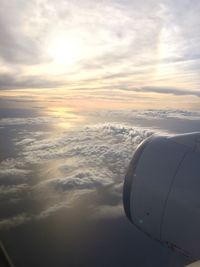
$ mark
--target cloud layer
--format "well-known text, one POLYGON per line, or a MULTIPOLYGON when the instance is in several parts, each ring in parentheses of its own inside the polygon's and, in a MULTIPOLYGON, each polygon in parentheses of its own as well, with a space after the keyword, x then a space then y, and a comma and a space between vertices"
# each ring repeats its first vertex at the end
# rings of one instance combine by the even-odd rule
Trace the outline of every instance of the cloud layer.
POLYGON ((62 0, 57 3, 52 0, 32 1, 16 0, 9 3, 5 0, 1 0, 0 19, 0 37, 1 41, 0 48, 0 64, 1 68, 0 79, 0 89, 39 88, 47 88, 62 87, 66 89, 96 88, 101 89, 105 88, 113 90, 118 89, 132 89, 133 91, 175 94, 176 96, 185 95, 199 96, 199 48, 200 40, 199 29, 200 21, 199 16, 200 6, 199 1, 195 0, 158 1, 150 0, 142 2, 137 0, 131 1, 114 0, 96 2, 89 0, 66 1, 62 0), (142 88, 135 91, 134 88, 142 88))
MULTIPOLYGON (((62 129, 55 131, 36 131, 41 123, 54 124, 55 122, 53 117, 4 118, 0 120, 1 131, 3 132, 15 130, 12 140, 10 140, 17 154, 11 158, 5 158, 0 163, 0 180, 1 204, 5 211, 1 216, 0 225, 2 229, 16 226, 24 223, 47 218, 61 210, 71 208, 75 202, 81 199, 90 199, 91 217, 95 218, 103 216, 118 216, 122 214, 121 199, 122 188, 124 176, 131 158, 136 148, 141 141, 156 132, 157 133, 156 127, 144 126, 150 121, 153 126, 152 121, 165 122, 172 120, 188 122, 199 120, 200 114, 197 110, 192 112, 181 110, 143 110, 139 111, 131 110, 127 111, 115 110, 110 110, 106 111, 100 111, 87 114, 90 124, 77 127, 73 127, 67 130, 62 129), (136 126, 138 121, 143 121, 143 126, 136 126), (101 123, 106 117, 107 123, 101 123), (7 212, 11 209, 10 213, 7 212)), ((162 129, 158 130, 164 134, 162 129)))
MULTIPOLYGON (((32 133, 19 136, 14 142, 19 152, 17 159, 7 159, 1 162, 0 169, 0 174, 3 178, 7 177, 7 181, 3 180, 1 189, 5 196, 4 200, 8 203, 16 203, 16 201, 24 201, 23 194, 27 192, 29 196, 25 195, 31 201, 43 202, 44 200, 49 203, 44 210, 39 210, 33 215, 29 210, 10 218, 6 218, 1 221, 1 227, 18 225, 29 220, 44 218, 61 209, 68 207, 73 199, 81 195, 93 192, 102 195, 103 191, 105 195, 104 201, 110 195, 118 199, 117 204, 121 201, 121 192, 116 185, 122 184, 125 172, 134 150, 141 141, 152 134, 150 130, 113 123, 106 124, 90 125, 76 130, 64 132, 54 136, 45 133, 39 136, 32 133), (18 180, 18 184, 15 188, 16 180, 18 180), (38 178, 34 181, 37 176, 38 178)), ((109 201, 105 204, 110 206, 109 201)))

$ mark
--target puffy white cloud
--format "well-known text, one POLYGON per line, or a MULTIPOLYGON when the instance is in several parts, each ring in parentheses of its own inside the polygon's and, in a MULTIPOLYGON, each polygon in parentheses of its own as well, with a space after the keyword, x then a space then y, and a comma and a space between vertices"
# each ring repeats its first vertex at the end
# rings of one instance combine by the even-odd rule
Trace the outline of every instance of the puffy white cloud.
MULTIPOLYGON (((113 180, 113 177, 117 178, 123 176, 135 148, 141 141, 152 134, 152 131, 127 125, 116 124, 112 123, 105 124, 101 124, 88 126, 71 132, 65 132, 57 136, 47 136, 26 144, 27 145, 22 145, 24 141, 16 143, 21 146, 21 153, 20 155, 24 162, 38 164, 52 160, 67 159, 73 158, 73 165, 69 168, 78 170, 86 177, 85 172, 91 179, 91 172, 93 175, 95 181, 99 176, 106 180, 113 180)), ((59 172, 64 175, 67 173, 75 178, 79 178, 76 173, 71 172, 64 166, 60 166, 59 172)))

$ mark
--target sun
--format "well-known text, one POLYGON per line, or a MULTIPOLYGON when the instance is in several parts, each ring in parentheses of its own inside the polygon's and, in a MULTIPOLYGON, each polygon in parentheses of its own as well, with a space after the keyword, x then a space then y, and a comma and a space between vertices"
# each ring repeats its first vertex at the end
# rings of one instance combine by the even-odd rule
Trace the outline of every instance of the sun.
POLYGON ((81 50, 79 45, 73 40, 68 39, 63 37, 56 37, 51 43, 48 49, 48 53, 53 60, 56 64, 66 65, 67 66, 75 64, 81 57, 81 50))

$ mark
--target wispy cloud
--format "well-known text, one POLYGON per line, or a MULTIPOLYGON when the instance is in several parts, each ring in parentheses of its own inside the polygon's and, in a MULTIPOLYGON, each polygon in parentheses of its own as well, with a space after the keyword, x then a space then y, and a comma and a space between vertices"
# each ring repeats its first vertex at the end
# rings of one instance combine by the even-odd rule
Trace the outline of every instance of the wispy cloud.
POLYGON ((49 88, 54 88, 62 85, 64 84, 60 81, 55 81, 51 78, 52 79, 48 79, 44 77, 31 75, 30 76, 24 75, 26 76, 22 76, 18 73, 7 73, 1 74, 0 72, 0 89, 9 90, 13 89, 17 89, 42 88, 42 89, 49 88))
POLYGON ((183 95, 183 90, 189 94, 200 96, 194 91, 199 89, 199 77, 200 57, 199 50, 200 38, 199 29, 200 21, 199 17, 200 5, 197 0, 170 1, 158 1, 152 0, 141 2, 137 0, 131 1, 114 0, 95 2, 90 0, 84 1, 60 1, 44 0, 39 2, 35 0, 27 2, 23 0, 17 1, 8 4, 5 0, 1 0, 1 19, 0 23, 1 31, 1 42, 0 47, 1 63, 0 89, 33 88, 48 88, 64 86, 65 89, 80 88, 87 86, 91 88, 99 84, 99 89, 106 88, 122 89, 133 88, 159 87, 160 91, 167 92, 166 88, 177 88, 176 96, 183 95))
POLYGON ((8 218, 0 220, 0 229, 10 229, 10 228, 18 226, 25 223, 29 222, 32 218, 30 215, 24 213, 22 214, 21 214, 8 218))
POLYGON ((195 91, 195 90, 180 89, 167 87, 157 87, 148 86, 141 88, 133 89, 131 90, 138 92, 154 93, 165 94, 170 94, 178 96, 185 96, 183 95, 190 96, 195 96, 200 97, 200 91, 198 90, 195 91))

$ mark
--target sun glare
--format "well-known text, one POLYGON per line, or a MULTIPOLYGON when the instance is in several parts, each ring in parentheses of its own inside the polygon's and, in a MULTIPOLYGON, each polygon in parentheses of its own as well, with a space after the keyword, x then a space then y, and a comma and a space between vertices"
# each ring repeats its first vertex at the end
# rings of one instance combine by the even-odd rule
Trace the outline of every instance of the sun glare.
POLYGON ((58 119, 57 120, 55 124, 56 129, 62 128, 69 129, 76 126, 76 125, 80 124, 81 121, 83 121, 83 117, 78 114, 72 108, 68 108, 60 106, 56 106, 56 107, 47 108, 46 112, 48 116, 58 119))
POLYGON ((56 64, 59 64, 66 65, 66 66, 75 64, 80 58, 81 56, 81 50, 79 46, 76 42, 69 40, 71 39, 64 38, 60 38, 58 37, 57 39, 53 40, 48 50, 48 52, 51 57, 56 64))

